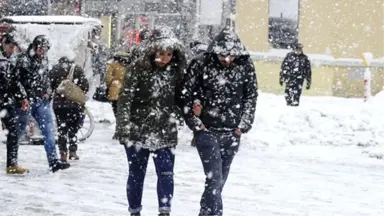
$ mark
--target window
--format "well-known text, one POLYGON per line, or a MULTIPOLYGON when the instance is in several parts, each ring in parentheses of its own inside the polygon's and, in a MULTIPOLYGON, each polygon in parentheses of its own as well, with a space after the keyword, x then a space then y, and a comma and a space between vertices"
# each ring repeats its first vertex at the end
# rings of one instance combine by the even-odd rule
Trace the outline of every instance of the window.
POLYGON ((299 6, 300 0, 269 0, 269 32, 268 37, 272 48, 281 49, 286 49, 290 48, 292 44, 297 43, 298 39, 298 33, 299 11, 299 6))

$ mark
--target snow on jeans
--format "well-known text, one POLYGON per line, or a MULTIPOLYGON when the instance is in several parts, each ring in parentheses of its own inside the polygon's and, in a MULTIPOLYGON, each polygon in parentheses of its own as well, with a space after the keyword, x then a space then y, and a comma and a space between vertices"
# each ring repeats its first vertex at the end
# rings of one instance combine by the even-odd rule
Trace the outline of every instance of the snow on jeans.
POLYGON ((30 102, 30 108, 26 111, 18 110, 19 117, 18 134, 22 134, 24 132, 29 120, 29 116, 32 115, 37 122, 38 125, 44 138, 44 145, 49 165, 51 166, 57 161, 57 157, 54 134, 54 125, 49 101, 45 100, 35 100, 30 102))
POLYGON ((157 189, 159 212, 170 212, 171 208, 171 202, 174 190, 174 184, 173 175, 175 156, 173 152, 173 148, 165 148, 152 151, 147 149, 139 148, 133 145, 130 146, 124 145, 127 156, 129 169, 129 174, 127 184, 127 195, 129 206, 129 212, 134 213, 139 213, 142 209, 142 199, 144 183, 150 153, 154 154, 153 158, 158 179, 157 182, 157 189))
POLYGON ((204 170, 206 177, 205 188, 200 203, 201 208, 199 216, 219 216, 223 215, 223 206, 221 193, 229 173, 231 164, 238 150, 240 142, 240 137, 233 132, 220 132, 206 131, 196 132, 196 147, 203 165, 204 170))

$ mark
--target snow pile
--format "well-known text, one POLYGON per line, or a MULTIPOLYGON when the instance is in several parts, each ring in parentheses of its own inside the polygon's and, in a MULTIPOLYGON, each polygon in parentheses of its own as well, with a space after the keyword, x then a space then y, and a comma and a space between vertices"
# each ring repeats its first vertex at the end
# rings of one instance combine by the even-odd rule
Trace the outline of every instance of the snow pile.
MULTIPOLYGON (((268 147, 276 147, 290 145, 322 145, 345 146, 362 146, 366 148, 380 148, 380 143, 384 149, 384 117, 382 110, 384 103, 384 93, 381 93, 365 104, 362 99, 351 99, 331 97, 302 97, 301 103, 300 107, 286 107, 283 95, 277 95, 261 93, 258 99, 255 122, 251 131, 243 136, 242 145, 249 149, 268 147)), ((115 121, 109 104, 90 101, 88 105, 98 121, 102 119, 107 119, 114 123, 115 121)), ((182 127, 179 133, 179 143, 188 144, 192 138, 192 132, 186 127, 182 127)))
POLYGON ((384 116, 381 114, 380 109, 384 103, 384 99, 380 99, 380 95, 370 104, 364 104, 362 99, 351 99, 328 97, 304 97, 302 98, 300 107, 286 107, 284 97, 268 94, 261 94, 258 100, 255 123, 252 131, 244 136, 243 144, 249 147, 259 147, 264 145, 271 146, 294 145, 300 144, 309 145, 328 145, 343 146, 348 145, 369 146, 373 146, 384 143, 384 116))

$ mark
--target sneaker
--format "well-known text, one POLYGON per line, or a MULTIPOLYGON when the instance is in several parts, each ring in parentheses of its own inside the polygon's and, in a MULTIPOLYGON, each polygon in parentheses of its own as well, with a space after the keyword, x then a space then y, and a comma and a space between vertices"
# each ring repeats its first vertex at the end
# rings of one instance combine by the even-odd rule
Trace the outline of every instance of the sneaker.
POLYGON ((50 171, 54 173, 60 170, 64 170, 70 168, 70 164, 66 162, 61 162, 58 160, 57 160, 52 164, 54 165, 50 166, 50 171))
POLYGON ((6 172, 8 174, 22 174, 29 173, 29 170, 18 165, 14 165, 16 166, 11 166, 7 167, 6 172))

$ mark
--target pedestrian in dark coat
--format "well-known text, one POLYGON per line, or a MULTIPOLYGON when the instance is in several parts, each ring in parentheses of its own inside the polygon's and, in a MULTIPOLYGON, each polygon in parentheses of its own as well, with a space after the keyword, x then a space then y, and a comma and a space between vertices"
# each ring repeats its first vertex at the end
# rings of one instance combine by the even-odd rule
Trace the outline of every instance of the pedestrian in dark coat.
POLYGON ((23 174, 30 171, 18 165, 18 151, 19 147, 18 140, 18 129, 17 131, 18 116, 16 111, 19 107, 23 110, 28 110, 28 105, 27 96, 19 82, 11 77, 10 71, 13 66, 9 58, 12 58, 15 47, 16 48, 17 44, 12 35, 7 33, 3 35, 0 48, 0 101, 1 121, 7 132, 8 130, 6 144, 6 174, 23 174))
POLYGON ((306 80, 306 89, 309 90, 311 86, 311 65, 309 60, 307 56, 303 52, 303 44, 298 44, 294 46, 294 51, 287 54, 281 66, 280 78, 279 80, 282 87, 284 83, 286 84, 285 93, 285 97, 287 106, 299 106, 304 80, 306 80))
POLYGON ((50 100, 52 96, 52 92, 48 76, 48 60, 47 53, 50 48, 50 41, 43 35, 37 35, 26 51, 17 56, 16 65, 11 72, 12 80, 21 83, 26 93, 28 101, 30 105, 28 110, 18 110, 19 119, 19 127, 18 129, 20 133, 25 129, 31 115, 34 117, 38 124, 44 138, 44 145, 50 170, 53 172, 64 169, 68 169, 71 165, 68 163, 58 161, 55 143, 54 130, 55 129, 50 106, 50 100))
MULTIPOLYGON (((77 134, 82 125, 83 120, 85 116, 85 107, 64 97, 64 95, 62 94, 55 93, 53 100, 53 109, 55 114, 58 133, 58 143, 61 161, 66 162, 68 158, 68 152, 67 143, 69 143, 69 159, 79 160, 77 153, 77 134)), ((67 79, 71 68, 75 61, 70 61, 66 56, 59 59, 58 64, 54 66, 50 72, 51 89, 55 92, 63 80, 67 79)), ((89 84, 82 68, 76 65, 74 69, 73 83, 74 83, 83 90, 85 94, 88 92, 89 84)))
POLYGON ((206 175, 205 189, 200 202, 200 216, 218 215, 219 216, 223 215, 223 207, 221 194, 229 173, 230 167, 235 155, 239 148, 241 134, 248 132, 251 128, 253 123, 257 97, 258 96, 256 75, 253 63, 248 52, 234 31, 226 28, 217 35, 209 46, 206 52, 192 61, 188 68, 182 83, 182 96, 181 100, 184 103, 185 119, 190 129, 194 131, 195 137, 196 147, 203 165, 204 171, 206 175))
POLYGON ((173 191, 174 183, 173 178, 174 162, 175 156, 173 151, 177 144, 177 136, 176 113, 180 111, 177 105, 176 98, 176 87, 186 63, 185 51, 181 43, 175 37, 171 31, 165 28, 157 28, 153 30, 153 34, 148 40, 148 45, 144 50, 144 55, 138 59, 127 68, 129 72, 125 75, 123 88, 121 89, 118 101, 118 116, 117 120, 119 133, 120 142, 124 145, 128 159, 129 169, 129 173, 127 187, 127 195, 129 206, 129 210, 132 216, 140 215, 142 204, 143 185, 150 153, 154 154, 154 161, 158 178, 157 190, 158 192, 158 201, 160 216, 169 216, 171 209, 171 201, 173 197, 173 191))

